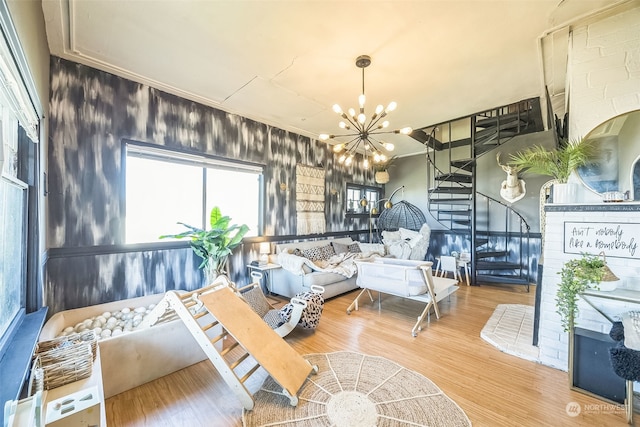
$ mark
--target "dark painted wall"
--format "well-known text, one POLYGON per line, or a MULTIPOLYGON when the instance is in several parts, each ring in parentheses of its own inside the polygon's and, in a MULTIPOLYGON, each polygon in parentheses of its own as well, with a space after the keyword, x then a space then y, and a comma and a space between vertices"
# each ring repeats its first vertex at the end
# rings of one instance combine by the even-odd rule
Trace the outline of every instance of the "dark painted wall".
MULTIPOLYGON (((296 235, 295 192, 295 168, 298 163, 324 167, 326 172, 325 191, 325 209, 328 233, 368 229, 367 219, 347 219, 344 214, 343 197, 331 196, 331 189, 338 189, 343 194, 345 182, 373 184, 373 172, 339 165, 324 143, 172 95, 142 84, 52 56, 48 154, 48 213, 47 236, 48 258, 46 269, 44 301, 50 308, 50 314, 67 309, 178 289, 195 289, 202 286, 203 276, 197 269, 199 261, 188 248, 160 250, 157 246, 123 245, 124 228, 121 147, 121 139, 126 138, 176 149, 265 164, 265 236, 296 235), (289 184, 286 191, 280 190, 280 182, 289 184)), ((257 257, 257 244, 246 244, 231 260, 232 280, 245 280, 245 263, 257 257)))

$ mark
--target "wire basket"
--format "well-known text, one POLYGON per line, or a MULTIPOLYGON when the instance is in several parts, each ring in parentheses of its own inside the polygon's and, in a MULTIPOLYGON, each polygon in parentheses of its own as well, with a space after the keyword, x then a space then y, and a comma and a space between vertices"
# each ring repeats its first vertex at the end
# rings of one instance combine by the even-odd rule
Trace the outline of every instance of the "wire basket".
POLYGON ((93 330, 83 333, 70 335, 39 343, 34 358, 34 363, 32 369, 32 382, 36 392, 40 389, 48 390, 89 377, 92 373, 93 363, 96 353, 97 339, 93 330))
POLYGON ((56 349, 67 347, 84 342, 91 345, 93 359, 95 359, 97 346, 97 337, 93 329, 84 332, 71 334, 70 335, 58 337, 51 340, 41 342, 37 344, 36 353, 41 353, 56 349))
POLYGON ((602 276, 601 282, 612 282, 621 280, 611 271, 611 270, 607 265, 606 261, 606 257, 604 251, 602 251, 597 255, 602 257, 604 265, 603 269, 604 271, 603 278, 602 276))

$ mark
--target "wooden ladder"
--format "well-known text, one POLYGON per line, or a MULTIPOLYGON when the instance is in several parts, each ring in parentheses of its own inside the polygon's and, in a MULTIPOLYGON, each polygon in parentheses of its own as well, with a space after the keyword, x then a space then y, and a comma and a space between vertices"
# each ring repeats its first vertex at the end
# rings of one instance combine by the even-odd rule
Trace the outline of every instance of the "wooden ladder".
POLYGON ((317 372, 317 367, 310 364, 265 323, 250 307, 236 295, 229 285, 229 280, 222 276, 208 286, 194 291, 183 293, 172 291, 168 292, 158 305, 149 313, 140 327, 151 326, 158 323, 178 318, 182 320, 213 365, 240 400, 245 409, 250 410, 254 407, 253 396, 244 384, 261 366, 282 388, 282 392, 294 407, 298 402, 297 394, 309 375, 317 372), (223 348, 222 341, 229 336, 233 338, 233 344, 223 348))

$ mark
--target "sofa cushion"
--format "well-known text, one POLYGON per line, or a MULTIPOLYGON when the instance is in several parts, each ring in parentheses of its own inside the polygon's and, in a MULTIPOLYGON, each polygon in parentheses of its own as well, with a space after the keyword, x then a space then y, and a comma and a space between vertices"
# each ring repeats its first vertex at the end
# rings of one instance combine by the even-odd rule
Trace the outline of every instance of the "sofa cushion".
POLYGON ((328 285, 346 280, 346 278, 340 274, 337 273, 323 272, 316 271, 311 273, 303 275, 303 286, 309 289, 312 285, 316 285, 325 287, 328 285))

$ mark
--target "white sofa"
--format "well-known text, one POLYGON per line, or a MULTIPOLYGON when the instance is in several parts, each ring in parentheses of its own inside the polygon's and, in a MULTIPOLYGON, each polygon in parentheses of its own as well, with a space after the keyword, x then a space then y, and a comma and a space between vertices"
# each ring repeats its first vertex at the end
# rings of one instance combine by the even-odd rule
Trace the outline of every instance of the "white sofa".
MULTIPOLYGON (((323 295, 325 299, 348 292, 357 288, 355 269, 353 276, 348 278, 341 274, 330 272, 313 270, 308 259, 293 253, 297 250, 306 251, 316 248, 323 248, 336 242, 336 247, 344 248, 355 243, 351 238, 339 238, 335 239, 328 239, 280 244, 276 245, 272 261, 279 264, 283 267, 270 271, 271 292, 290 298, 301 292, 309 292, 312 285, 318 285, 324 287, 325 291, 323 295)), ((372 244, 358 243, 359 248, 363 252, 358 257, 367 257, 374 254, 385 255, 384 244, 372 244)))

